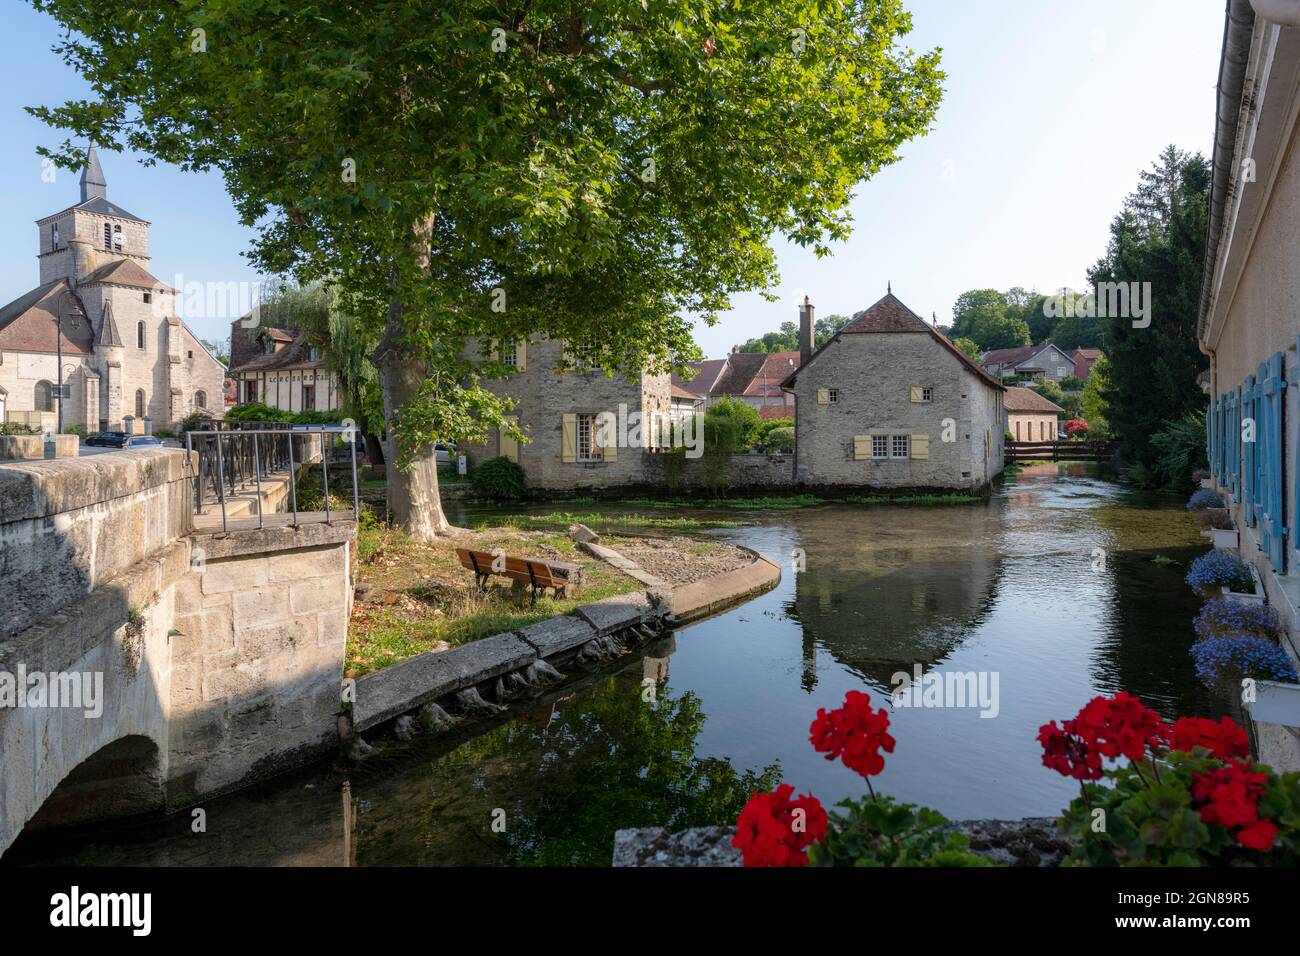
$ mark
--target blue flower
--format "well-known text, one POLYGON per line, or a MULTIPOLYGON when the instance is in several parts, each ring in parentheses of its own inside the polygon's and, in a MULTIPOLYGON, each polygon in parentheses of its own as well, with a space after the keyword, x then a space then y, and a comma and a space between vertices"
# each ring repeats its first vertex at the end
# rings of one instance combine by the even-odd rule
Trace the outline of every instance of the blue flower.
POLYGON ((1191 653, 1194 658, 1197 676, 1206 683, 1212 685, 1222 679, 1240 676, 1297 683, 1300 679, 1292 662, 1281 647, 1266 639, 1255 636, 1232 635, 1202 639, 1192 646, 1191 653))
POLYGON ((1250 635, 1265 638, 1275 638, 1277 630, 1277 619, 1273 609, 1261 604, 1249 603, 1229 598, 1219 598, 1207 602, 1193 623, 1198 637, 1203 640, 1217 637, 1250 635))
POLYGON ((1223 549, 1215 549, 1194 560, 1185 579, 1186 583, 1193 587, 1209 587, 1226 584, 1231 585, 1233 590, 1244 592, 1253 591, 1253 579, 1248 565, 1231 552, 1223 549))
POLYGON ((1186 505, 1187 510, 1202 510, 1208 508, 1220 508, 1224 507, 1223 499, 1215 492, 1209 489, 1200 489, 1193 493, 1186 505))

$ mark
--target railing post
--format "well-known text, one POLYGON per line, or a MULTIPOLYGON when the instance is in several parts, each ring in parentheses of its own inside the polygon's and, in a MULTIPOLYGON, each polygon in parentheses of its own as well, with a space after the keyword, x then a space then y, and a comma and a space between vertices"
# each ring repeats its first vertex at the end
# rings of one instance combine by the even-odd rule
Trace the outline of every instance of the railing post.
POLYGON ((252 448, 254 468, 256 496, 258 515, 258 525, 259 529, 264 528, 264 503, 261 495, 260 476, 260 458, 258 452, 258 446, 257 433, 255 430, 252 434, 252 448))
POLYGON ((324 499, 325 503, 326 523, 330 523, 331 519, 330 499, 328 477, 328 464, 329 450, 326 443, 326 432, 323 430, 319 432, 321 444, 321 453, 323 480, 324 499))
POLYGON ((228 532, 227 516, 225 496, 223 455, 221 443, 221 437, 219 433, 216 436, 217 465, 218 469, 218 486, 220 503, 222 518, 222 524, 223 534, 228 532))
POLYGON ((287 436, 288 442, 288 463, 290 483, 291 487, 290 492, 292 519, 292 523, 294 527, 298 526, 296 500, 296 473, 292 443, 295 436, 291 428, 287 436))

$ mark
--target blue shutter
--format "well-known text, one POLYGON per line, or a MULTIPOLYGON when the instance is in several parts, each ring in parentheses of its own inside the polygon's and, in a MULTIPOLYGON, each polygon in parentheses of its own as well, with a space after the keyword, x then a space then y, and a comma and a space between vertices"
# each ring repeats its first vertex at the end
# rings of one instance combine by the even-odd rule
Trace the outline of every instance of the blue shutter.
POLYGON ((1211 401, 1206 411, 1206 457, 1211 474, 1213 476, 1215 467, 1214 462, 1214 427, 1215 423, 1214 408, 1214 403, 1211 401))
MULTIPOLYGON (((1243 481, 1241 498, 1244 516, 1248 527, 1254 527, 1258 489, 1258 483, 1256 479, 1256 452, 1258 441, 1253 442, 1243 442, 1243 481)), ((1252 374, 1246 378, 1243 388, 1243 417, 1255 419, 1258 426, 1257 413, 1255 376, 1252 374)))
POLYGON ((1262 447, 1257 448, 1257 455, 1263 458, 1262 512, 1260 516, 1261 545, 1274 569, 1280 574, 1285 572, 1285 541, 1287 534, 1285 515, 1285 501, 1283 467, 1283 398, 1286 386, 1284 379, 1284 356, 1278 351, 1260 366, 1262 385, 1258 405, 1262 412, 1263 422, 1257 421, 1257 440, 1262 447))
POLYGON ((1230 395, 1229 399, 1232 411, 1230 418, 1230 426, 1233 430, 1229 444, 1230 454, 1229 468, 1231 477, 1231 486, 1233 498, 1239 501, 1241 496, 1242 446, 1241 438, 1242 404, 1242 396, 1240 385, 1230 395))

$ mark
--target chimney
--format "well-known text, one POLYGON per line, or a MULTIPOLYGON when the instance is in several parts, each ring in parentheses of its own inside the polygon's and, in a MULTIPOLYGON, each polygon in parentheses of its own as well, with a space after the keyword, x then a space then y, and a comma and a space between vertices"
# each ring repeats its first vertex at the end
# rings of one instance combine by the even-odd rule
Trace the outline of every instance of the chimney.
POLYGON ((806 294, 803 304, 799 310, 800 319, 799 338, 800 361, 801 367, 809 362, 812 355, 814 306, 806 294))

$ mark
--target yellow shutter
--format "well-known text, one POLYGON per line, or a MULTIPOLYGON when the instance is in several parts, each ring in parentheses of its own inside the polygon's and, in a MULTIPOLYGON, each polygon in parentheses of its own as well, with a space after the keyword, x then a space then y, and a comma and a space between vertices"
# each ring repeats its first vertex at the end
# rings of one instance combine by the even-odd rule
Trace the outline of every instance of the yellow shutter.
POLYGON ((928 434, 914 434, 910 436, 911 452, 911 458, 918 460, 929 460, 929 438, 928 434))
POLYGON ((572 463, 576 461, 577 432, 577 415, 571 413, 562 415, 562 463, 572 463))
POLYGON ((517 343, 516 360, 516 366, 519 371, 526 371, 526 355, 527 339, 522 339, 517 343))
POLYGON ((817 403, 823 405, 829 404, 829 389, 817 389, 817 403))
MULTIPOLYGON (((503 426, 499 430, 499 442, 500 454, 513 462, 518 462, 518 441, 509 434, 507 428, 503 426)), ((506 422, 514 423, 516 419, 507 417, 506 422)))
POLYGON ((916 403, 923 402, 923 387, 911 387, 911 402, 916 403))
POLYGON ((856 435, 854 438, 854 460, 865 460, 871 458, 871 435, 856 435))

